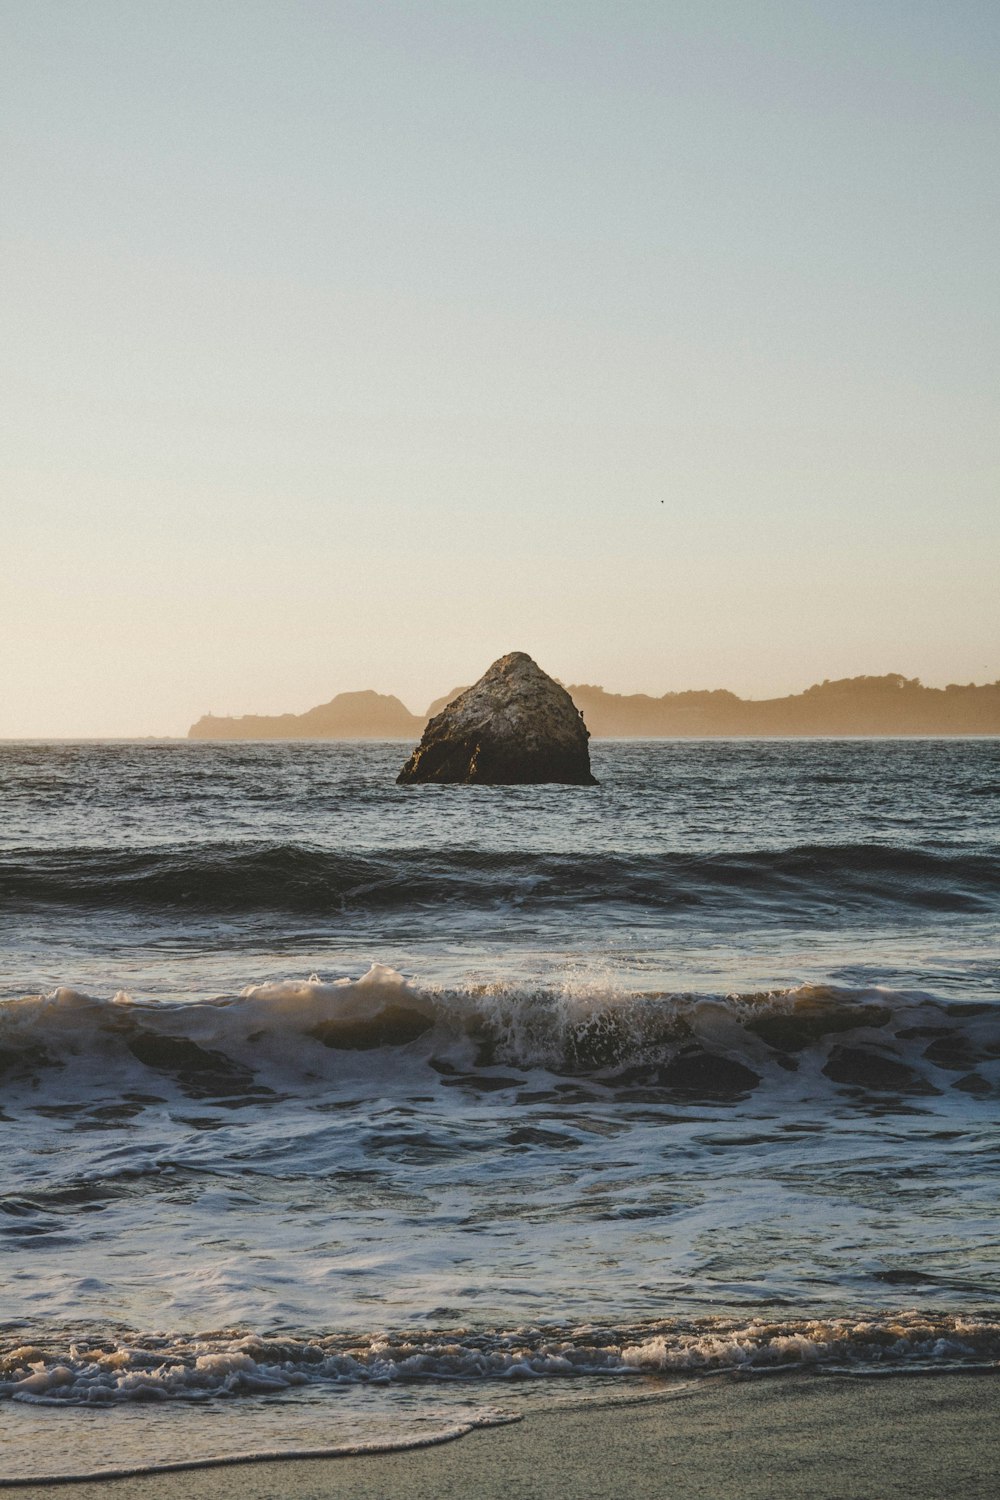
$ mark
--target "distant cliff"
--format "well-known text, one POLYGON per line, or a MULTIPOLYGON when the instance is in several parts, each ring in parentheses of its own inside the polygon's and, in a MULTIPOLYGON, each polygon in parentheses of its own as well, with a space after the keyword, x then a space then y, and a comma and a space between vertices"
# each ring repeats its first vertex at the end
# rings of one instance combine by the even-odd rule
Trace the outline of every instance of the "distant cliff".
MULTIPOLYGON (((745 700, 726 690, 671 692, 660 697, 612 694, 595 685, 570 685, 568 689, 594 738, 958 735, 1000 735, 1000 682, 983 685, 950 685, 942 689, 925 687, 916 679, 892 674, 825 681, 798 694, 769 700, 745 700)), ((298 715, 223 717, 206 715, 188 730, 190 739, 419 739, 426 723, 462 690, 457 687, 449 697, 435 700, 425 716, 411 714, 398 698, 369 691, 342 693, 325 704, 298 715)))
POLYGON ((205 715, 190 728, 187 738, 216 740, 249 739, 418 739, 422 733, 426 720, 409 712, 397 697, 366 691, 340 693, 327 703, 297 715, 289 713, 275 716, 248 715, 232 718, 205 715))
POLYGON ((594 686, 573 685, 568 688, 594 737, 811 736, 1000 735, 1000 682, 982 686, 950 685, 943 689, 925 687, 917 680, 891 674, 825 681, 796 695, 766 700, 744 700, 725 690, 670 693, 660 697, 614 695, 594 686))

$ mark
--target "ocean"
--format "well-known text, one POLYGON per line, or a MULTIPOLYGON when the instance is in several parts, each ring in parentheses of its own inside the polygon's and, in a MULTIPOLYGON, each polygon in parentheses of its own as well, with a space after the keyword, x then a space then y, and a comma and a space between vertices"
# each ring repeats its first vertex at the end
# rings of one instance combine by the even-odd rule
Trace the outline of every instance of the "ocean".
POLYGON ((0 1131, 0 1480, 3 1484, 259 1454, 377 1448, 434 1442, 550 1404, 661 1397, 707 1379, 765 1379, 788 1369, 884 1378, 915 1371, 995 1369, 1000 1358, 1000 1134, 1000 742, 995 740, 594 742, 595 787, 396 787, 404 743, 8 743, 0 746, 0 1131))

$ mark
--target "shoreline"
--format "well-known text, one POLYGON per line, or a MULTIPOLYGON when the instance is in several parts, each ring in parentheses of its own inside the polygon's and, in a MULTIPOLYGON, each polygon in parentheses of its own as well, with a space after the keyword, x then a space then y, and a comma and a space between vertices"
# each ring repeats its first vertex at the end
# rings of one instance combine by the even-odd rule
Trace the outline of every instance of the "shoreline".
MULTIPOLYGON (((474 1430, 431 1445, 325 1458, 299 1456, 117 1478, 104 1477, 59 1484, 60 1492, 81 1500, 252 1500, 330 1500, 510 1500, 522 1497, 628 1496, 630 1500, 771 1500, 779 1492, 801 1500, 935 1500, 958 1494, 965 1500, 993 1500, 1000 1463, 1000 1370, 848 1377, 797 1373, 758 1379, 714 1380, 627 1400, 599 1401, 529 1410, 520 1421, 474 1430)), ((42 1500, 54 1483, 42 1480, 8 1488, 26 1500, 42 1500)))

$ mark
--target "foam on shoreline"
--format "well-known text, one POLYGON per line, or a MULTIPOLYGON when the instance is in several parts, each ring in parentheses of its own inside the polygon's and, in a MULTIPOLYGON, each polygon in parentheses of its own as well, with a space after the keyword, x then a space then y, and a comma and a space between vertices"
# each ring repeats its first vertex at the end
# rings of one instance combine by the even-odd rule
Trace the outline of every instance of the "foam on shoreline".
POLYGON ((365 1339, 324 1336, 302 1339, 251 1334, 103 1336, 98 1328, 64 1343, 50 1337, 43 1343, 0 1346, 0 1398, 29 1404, 101 1406, 141 1402, 204 1402, 213 1398, 272 1396, 301 1388, 458 1382, 471 1383, 729 1371, 771 1371, 796 1367, 861 1371, 970 1366, 989 1368, 1000 1359, 1000 1320, 902 1312, 893 1316, 848 1318, 663 1321, 620 1328, 583 1327, 474 1332, 378 1334, 365 1339))

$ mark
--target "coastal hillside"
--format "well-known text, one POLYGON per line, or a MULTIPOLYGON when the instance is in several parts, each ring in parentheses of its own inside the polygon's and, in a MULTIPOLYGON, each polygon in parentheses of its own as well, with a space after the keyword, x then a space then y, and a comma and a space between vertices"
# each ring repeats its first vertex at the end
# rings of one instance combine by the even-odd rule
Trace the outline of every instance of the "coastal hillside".
MULTIPOLYGON (((946 735, 1000 735, 1000 682, 932 688, 897 674, 825 681, 795 695, 765 700, 745 700, 726 690, 684 691, 661 696, 612 694, 595 685, 569 685, 570 692, 594 738, 621 738, 946 735)), ((457 687, 449 696, 435 700, 423 716, 410 713, 398 698, 371 691, 347 692, 301 714, 223 716, 205 715, 190 728, 188 738, 201 740, 372 739, 419 739, 428 720, 463 690, 457 687)))
POLYGON ((275 716, 251 715, 230 718, 207 714, 200 719, 188 730, 188 738, 206 740, 365 739, 410 739, 421 736, 426 718, 411 714, 397 697, 366 690, 340 693, 328 702, 300 714, 287 713, 275 716))
POLYGON ((726 690, 669 693, 660 697, 612 694, 597 686, 575 685, 568 688, 594 737, 813 736, 1000 735, 1000 683, 932 688, 897 674, 825 681, 795 695, 765 700, 745 700, 726 690))

